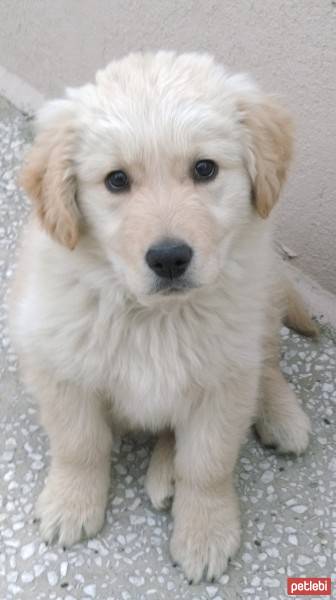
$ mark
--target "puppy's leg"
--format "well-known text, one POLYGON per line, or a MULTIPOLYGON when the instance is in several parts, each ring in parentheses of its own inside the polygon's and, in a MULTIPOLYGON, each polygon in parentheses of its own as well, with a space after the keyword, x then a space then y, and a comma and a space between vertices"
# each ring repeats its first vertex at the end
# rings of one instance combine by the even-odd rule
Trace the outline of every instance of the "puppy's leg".
POLYGON ((254 392, 254 384, 251 383, 250 396, 247 388, 242 397, 239 383, 229 393, 218 390, 202 400, 199 406, 191 413, 188 421, 178 427, 176 431, 175 492, 173 504, 174 527, 170 547, 172 559, 181 565, 188 579, 193 582, 199 582, 204 572, 208 580, 219 577, 227 567, 228 562, 238 549, 240 541, 240 531, 239 508, 233 484, 233 471, 241 442, 251 422, 252 413, 255 409, 254 392))
POLYGON ((57 538, 61 544, 67 546, 79 540, 82 535, 92 536, 100 530, 103 524, 109 488, 110 454, 112 438, 110 430, 105 421, 99 399, 90 393, 86 393, 71 384, 53 384, 44 382, 43 397, 41 403, 41 412, 42 422, 49 435, 51 452, 51 467, 43 490, 37 502, 36 516, 41 520, 40 529, 43 537, 47 542, 57 538))
POLYGON ((160 436, 153 451, 147 473, 145 483, 145 488, 154 508, 160 510, 167 508, 174 492, 174 467, 175 445, 175 439, 174 434, 167 432, 160 436))
POLYGON ((311 428, 309 419, 301 407, 293 391, 282 374, 279 367, 265 366, 261 381, 261 394, 259 410, 259 415, 256 424, 256 428, 262 442, 267 446, 273 446, 281 453, 292 453, 299 455, 305 451, 308 445, 311 428))
POLYGON ((294 393, 281 372, 279 364, 280 352, 280 337, 279 333, 281 320, 281 306, 277 306, 277 298, 275 293, 268 308, 266 336, 264 342, 264 364, 261 374, 259 408, 256 428, 262 442, 266 445, 275 446, 279 452, 301 454, 307 447, 311 428, 309 419, 301 407, 294 393))

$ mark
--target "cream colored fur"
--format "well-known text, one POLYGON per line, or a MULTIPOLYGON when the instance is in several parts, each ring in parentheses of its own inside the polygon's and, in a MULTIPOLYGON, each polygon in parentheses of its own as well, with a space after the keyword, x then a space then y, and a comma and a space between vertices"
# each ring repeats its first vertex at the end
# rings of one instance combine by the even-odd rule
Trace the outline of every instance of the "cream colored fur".
POLYGON ((144 428, 163 435, 153 455, 145 485, 155 507, 162 508, 173 495, 174 530, 171 541, 172 559, 179 562, 190 580, 219 577, 240 544, 239 508, 231 477, 241 445, 254 420, 263 442, 276 445, 282 451, 302 452, 308 443, 309 422, 278 368, 278 331, 282 315, 281 276, 272 246, 272 225, 266 217, 279 196, 291 153, 291 126, 286 112, 244 75, 232 76, 206 55, 161 52, 147 55, 135 54, 112 64, 98 74, 95 84, 68 91, 65 99, 48 103, 37 118, 37 136, 23 171, 22 182, 37 209, 24 238, 13 312, 13 331, 27 384, 39 401, 42 420, 50 439, 52 461, 46 484, 37 504, 43 538, 67 545, 102 528, 109 489, 110 453, 114 428, 144 428), (153 276, 143 259, 149 246, 166 236, 184 240, 195 250, 189 273, 195 286, 178 295, 153 294, 153 276), (200 158, 210 158, 219 164, 218 177, 209 183, 195 183, 191 177, 192 164, 200 158), (103 184, 106 174, 116 169, 125 169, 131 179, 130 191, 112 195, 103 184))

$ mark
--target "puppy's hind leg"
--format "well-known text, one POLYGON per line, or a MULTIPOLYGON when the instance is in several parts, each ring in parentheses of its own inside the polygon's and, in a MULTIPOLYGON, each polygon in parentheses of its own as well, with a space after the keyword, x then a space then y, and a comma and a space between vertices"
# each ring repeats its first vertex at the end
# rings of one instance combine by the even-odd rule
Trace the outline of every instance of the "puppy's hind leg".
POLYGON ((162 510, 168 507, 171 499, 174 493, 174 468, 175 446, 175 437, 173 433, 165 432, 159 437, 150 460, 145 482, 145 488, 148 495, 154 508, 158 510, 162 510))
POLYGON ((280 357, 280 336, 279 332, 283 315, 286 313, 292 324, 296 324, 306 335, 312 335, 314 326, 304 309, 302 302, 283 275, 274 281, 271 291, 271 296, 266 315, 266 326, 263 351, 264 351, 264 364, 261 372, 259 406, 256 425, 256 429, 264 445, 274 446, 280 453, 292 453, 298 455, 303 453, 308 445, 311 428, 309 419, 301 407, 295 394, 281 372, 279 363, 280 357))
POLYGON ((281 453, 292 453, 299 455, 305 451, 308 445, 311 428, 309 419, 301 407, 294 393, 278 367, 266 367, 262 376, 261 387, 261 394, 258 418, 256 424, 256 428, 262 442, 267 446, 273 446, 281 453))

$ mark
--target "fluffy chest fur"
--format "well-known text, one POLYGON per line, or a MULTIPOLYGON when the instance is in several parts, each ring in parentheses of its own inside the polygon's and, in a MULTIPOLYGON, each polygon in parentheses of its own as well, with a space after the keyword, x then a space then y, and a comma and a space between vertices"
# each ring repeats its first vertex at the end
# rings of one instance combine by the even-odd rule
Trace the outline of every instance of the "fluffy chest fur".
POLYGON ((70 264, 65 260, 67 252, 55 254, 54 243, 49 255, 50 242, 44 238, 35 247, 32 260, 36 261, 33 276, 26 278, 23 299, 19 305, 16 326, 17 339, 25 355, 38 362, 39 368, 52 371, 58 380, 76 381, 79 385, 91 388, 111 399, 112 405, 119 416, 133 425, 157 429, 174 423, 183 416, 187 416, 193 403, 197 402, 203 390, 221 385, 223 389, 247 371, 259 372, 264 309, 267 299, 265 280, 258 264, 258 279, 251 265, 249 276, 244 268, 243 276, 237 276, 237 264, 232 276, 221 279, 211 291, 198 290, 182 301, 177 298, 168 299, 158 305, 142 306, 121 292, 107 267, 79 254, 70 264))

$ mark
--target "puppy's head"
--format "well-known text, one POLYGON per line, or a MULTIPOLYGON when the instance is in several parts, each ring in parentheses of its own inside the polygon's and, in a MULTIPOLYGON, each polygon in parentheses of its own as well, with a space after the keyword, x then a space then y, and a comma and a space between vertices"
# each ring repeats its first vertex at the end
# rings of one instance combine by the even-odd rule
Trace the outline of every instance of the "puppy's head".
POLYGON ((247 77, 230 75, 209 56, 194 54, 178 55, 168 52, 147 55, 133 54, 97 73, 96 84, 68 91, 66 100, 49 102, 39 115, 37 137, 28 157, 22 176, 23 186, 34 201, 42 225, 55 240, 73 250, 77 247, 81 228, 96 241, 122 284, 139 299, 147 296, 182 295, 188 290, 214 283, 225 268, 234 242, 249 224, 267 217, 279 195, 291 155, 291 128, 287 114, 270 98, 263 95, 247 77))

